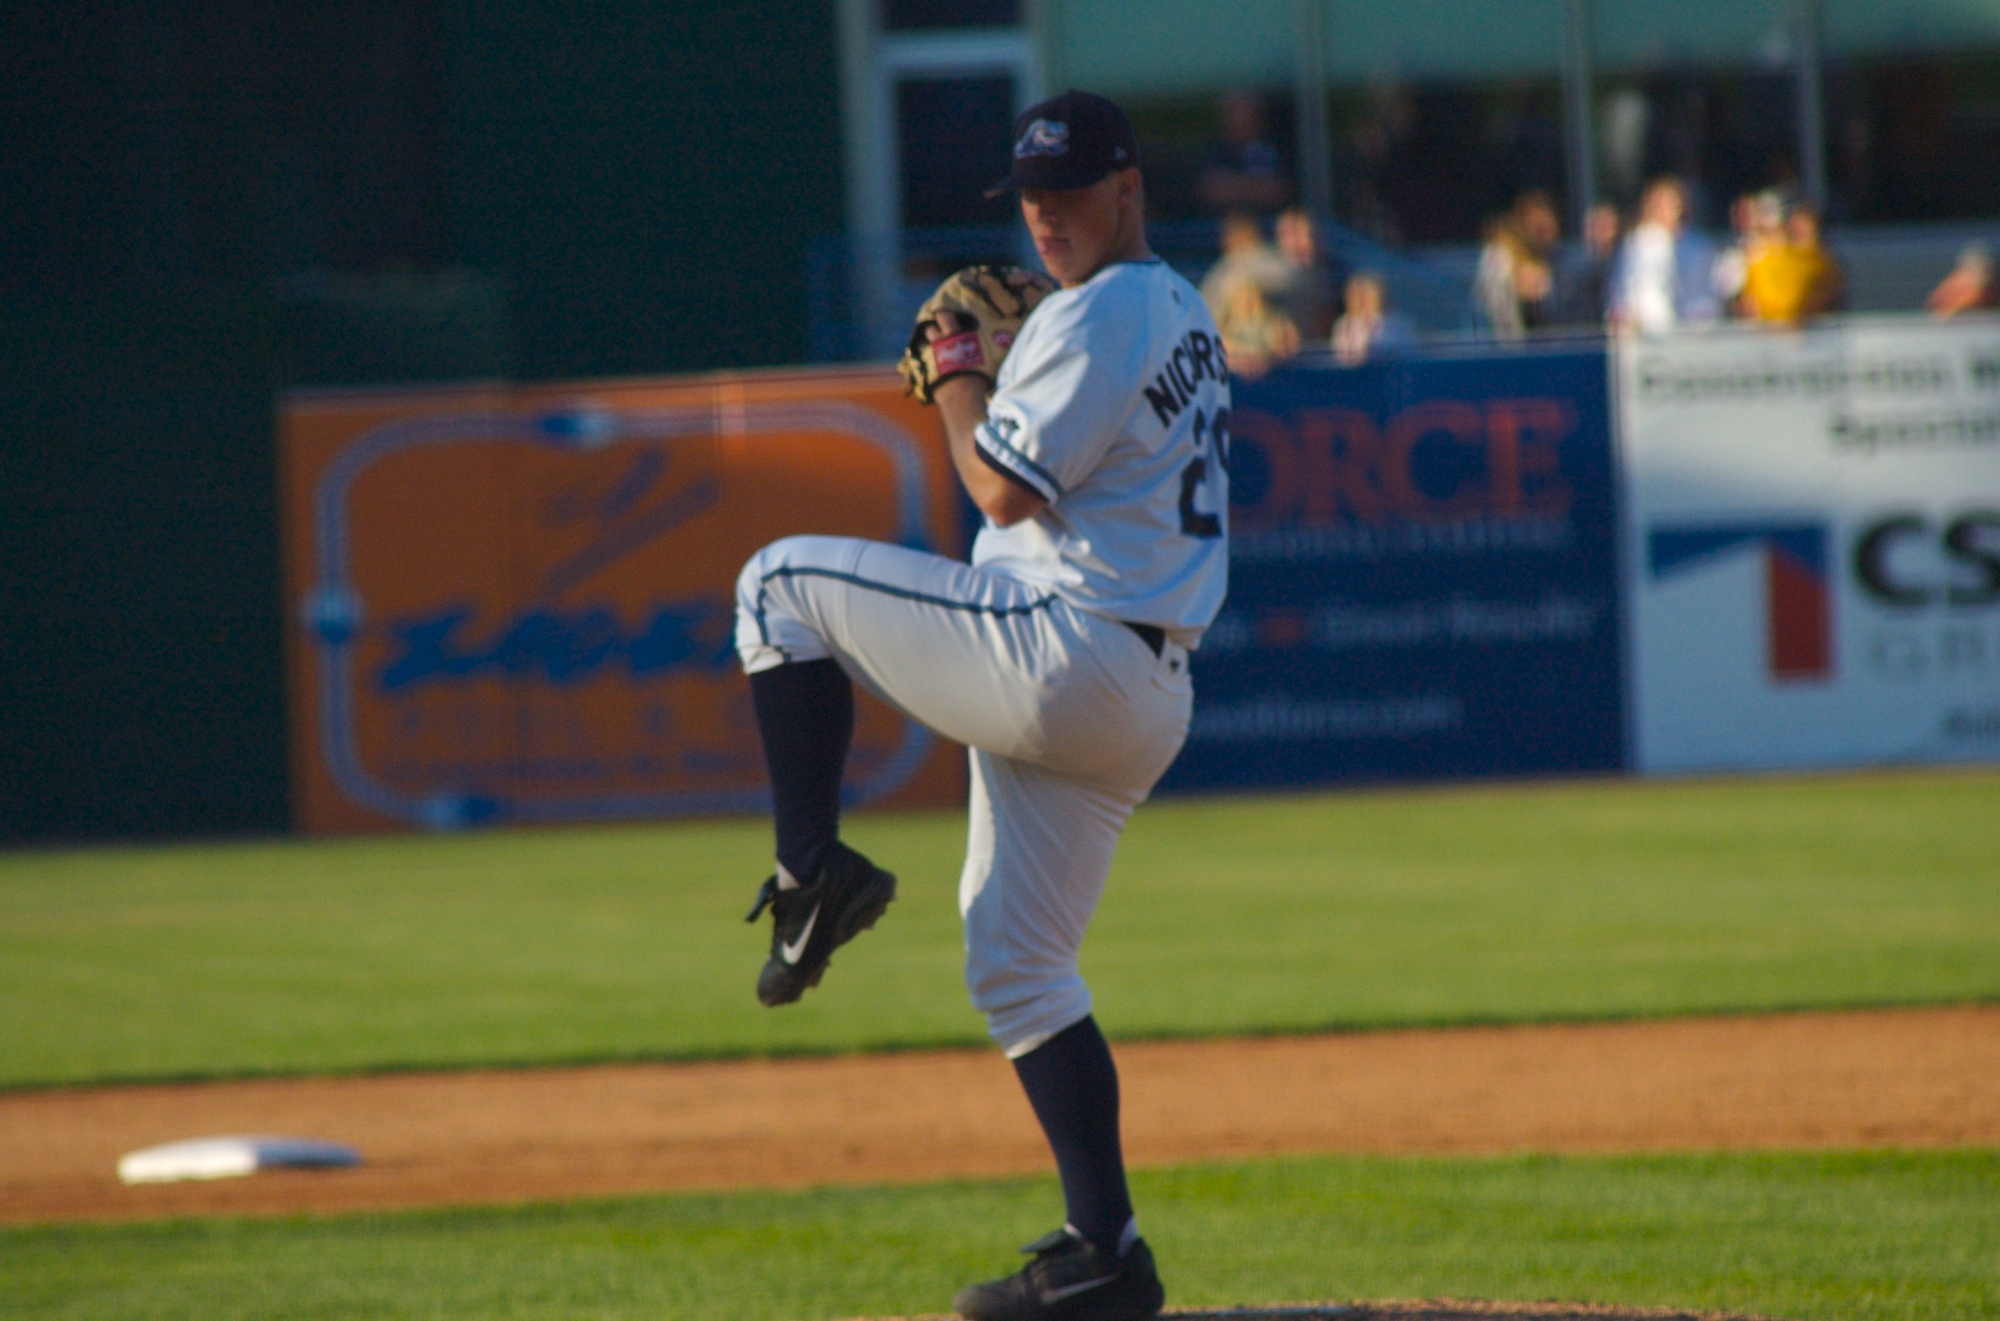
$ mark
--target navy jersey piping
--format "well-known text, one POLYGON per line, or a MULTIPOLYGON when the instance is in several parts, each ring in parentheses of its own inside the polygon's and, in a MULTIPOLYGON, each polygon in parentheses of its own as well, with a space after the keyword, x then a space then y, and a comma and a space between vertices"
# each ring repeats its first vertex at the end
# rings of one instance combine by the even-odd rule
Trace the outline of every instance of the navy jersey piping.
POLYGON ((1053 592, 1025 605, 998 607, 957 601, 866 579, 854 574, 811 566, 781 566, 762 575, 759 580, 757 616, 760 638, 766 645, 771 644, 766 623, 765 588, 774 577, 815 576, 829 578, 904 599, 946 608, 1003 617, 1030 613, 1046 608, 1059 599, 1053 592))
POLYGON ((1047 493, 1027 478, 1007 465, 981 446, 975 445, 974 452, 986 466, 1006 478, 1009 482, 1034 495, 1037 499, 1047 502, 1049 498, 1047 493))
POLYGON ((1064 494, 1064 488, 1048 470, 999 437, 989 422, 980 424, 974 431, 975 448, 991 463, 1012 459, 1020 464, 1024 472, 1013 474, 1019 480, 1038 480, 1045 484, 1047 489, 1036 492, 1052 503, 1064 494), (994 452, 987 453, 989 442, 994 452))

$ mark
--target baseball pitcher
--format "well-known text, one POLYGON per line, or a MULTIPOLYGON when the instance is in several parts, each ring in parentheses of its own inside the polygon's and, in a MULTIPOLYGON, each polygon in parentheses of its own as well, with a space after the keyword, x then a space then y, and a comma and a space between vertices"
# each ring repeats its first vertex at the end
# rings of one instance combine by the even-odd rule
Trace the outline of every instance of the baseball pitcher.
POLYGON ((970 997, 1014 1067, 1053 1150, 1065 1196, 1067 1223, 1031 1245, 1020 1273, 963 1289, 954 1305, 971 1321, 1118 1321, 1155 1315, 1165 1292, 1132 1213, 1122 1158, 1116 1069, 1078 968, 1078 953, 1125 823, 1181 749, 1193 699, 1187 660, 1226 594, 1230 388, 1217 329, 1196 291, 1148 250, 1137 142, 1128 118, 1108 99, 1075 90, 1032 107, 1015 122, 1012 172, 989 195, 1013 190, 1049 279, 1012 268, 974 268, 951 276, 921 311, 901 368, 914 394, 939 408, 956 472, 985 518, 968 564, 884 543, 833 537, 787 537, 756 553, 738 579, 736 643, 750 684, 773 789, 777 864, 750 917, 774 912, 769 956, 756 987, 765 1005, 789 1004, 821 980, 833 951, 879 919, 896 893, 896 878, 838 840, 839 787, 853 721, 853 682, 970 750, 970 825, 959 890, 970 997))

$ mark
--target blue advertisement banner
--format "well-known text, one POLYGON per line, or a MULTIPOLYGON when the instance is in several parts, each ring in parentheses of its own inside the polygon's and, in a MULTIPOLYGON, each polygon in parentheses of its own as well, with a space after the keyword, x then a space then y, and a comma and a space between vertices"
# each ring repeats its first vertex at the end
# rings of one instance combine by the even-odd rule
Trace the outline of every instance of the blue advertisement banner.
POLYGON ((1195 656, 1196 708, 1187 747, 1160 787, 1165 791, 1375 780, 1617 770, 1625 764, 1614 489, 1606 358, 1601 345, 1386 361, 1355 368, 1301 367, 1234 384, 1230 453, 1232 562, 1229 600, 1195 656))

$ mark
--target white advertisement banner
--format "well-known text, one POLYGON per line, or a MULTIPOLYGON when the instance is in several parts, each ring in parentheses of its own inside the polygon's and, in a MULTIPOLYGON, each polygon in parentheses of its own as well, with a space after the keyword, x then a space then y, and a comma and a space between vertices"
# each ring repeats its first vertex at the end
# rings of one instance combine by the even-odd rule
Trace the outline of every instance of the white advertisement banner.
POLYGON ((1879 317, 1795 333, 1736 327, 1699 335, 1622 341, 1614 350, 1624 487, 1624 550, 1635 768, 1646 771, 1833 766, 1909 761, 2000 760, 2000 318, 1940 323, 1879 317))

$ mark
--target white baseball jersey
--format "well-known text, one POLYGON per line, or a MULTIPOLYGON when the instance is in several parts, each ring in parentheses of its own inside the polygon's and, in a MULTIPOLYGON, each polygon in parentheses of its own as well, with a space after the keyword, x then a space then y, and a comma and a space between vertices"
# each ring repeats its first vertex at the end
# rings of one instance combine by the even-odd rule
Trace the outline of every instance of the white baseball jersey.
POLYGON ((1160 626, 1184 646, 1193 646, 1222 605, 1227 586, 1228 424, 1230 389, 1219 333, 1198 292, 1163 262, 1154 259, 1111 264, 1080 286, 1051 293, 1034 309, 1001 367, 986 421, 974 433, 980 457, 1048 502, 1047 509, 1004 529, 988 524, 975 539, 971 560, 1047 586, 1078 607, 1116 620, 1160 626))

